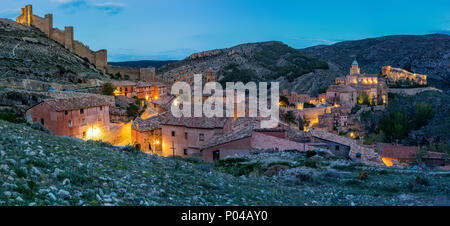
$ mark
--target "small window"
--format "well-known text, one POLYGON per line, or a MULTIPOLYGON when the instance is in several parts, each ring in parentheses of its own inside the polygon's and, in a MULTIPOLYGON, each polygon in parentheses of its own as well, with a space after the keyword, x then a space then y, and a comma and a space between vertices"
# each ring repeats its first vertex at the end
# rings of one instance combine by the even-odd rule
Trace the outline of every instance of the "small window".
POLYGON ((187 149, 182 150, 184 151, 184 153, 183 151, 184 155, 187 155, 187 149))
POLYGON ((102 119, 100 115, 98 117, 98 121, 102 121, 102 119))
POLYGON ((84 139, 86 136, 86 131, 83 131, 82 135, 84 139))
POLYGON ((336 151, 339 151, 340 150, 340 146, 337 145, 335 148, 336 151))
POLYGON ((84 114, 84 109, 80 109, 80 114, 84 114))
POLYGON ((82 125, 86 125, 86 120, 84 119, 82 119, 82 125))
POLYGON ((71 127, 73 126, 73 124, 72 120, 69 120, 68 126, 71 127))
POLYGON ((174 138, 175 135, 175 131, 172 131, 171 133, 174 138))
POLYGON ((68 115, 68 111, 65 111, 65 115, 68 115))
POLYGON ((199 134, 199 141, 204 141, 204 134, 199 134))
POLYGON ((188 139, 188 134, 189 133, 185 132, 185 139, 188 139))
POLYGON ((44 118, 41 118, 41 124, 44 125, 44 118))
POLYGON ((103 109, 102 105, 101 107, 100 105, 100 111, 104 110, 103 109))

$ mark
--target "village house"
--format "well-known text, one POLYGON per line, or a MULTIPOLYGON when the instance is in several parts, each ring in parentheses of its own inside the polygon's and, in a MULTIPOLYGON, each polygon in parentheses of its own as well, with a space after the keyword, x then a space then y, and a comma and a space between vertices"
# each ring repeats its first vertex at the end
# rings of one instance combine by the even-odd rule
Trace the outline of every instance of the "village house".
MULTIPOLYGON (((398 144, 394 144, 378 143, 376 146, 376 150, 379 154, 384 164, 389 167, 394 166, 397 164, 403 165, 403 166, 415 163, 417 158, 417 155, 419 151, 418 147, 414 146, 405 146, 398 144)), ((426 165, 431 166, 446 166, 446 158, 445 154, 436 152, 427 152, 422 158, 426 165)))
POLYGON ((136 144, 137 148, 146 153, 158 154, 161 155, 162 153, 162 134, 161 123, 165 121, 164 113, 145 119, 139 117, 134 120, 131 129, 131 137, 134 144, 136 144))
POLYGON ((349 86, 341 84, 337 85, 330 85, 326 92, 326 102, 333 105, 340 105, 350 107, 350 108, 356 105, 357 101, 357 90, 350 86, 349 86))
POLYGON ((325 131, 312 129, 310 132, 313 138, 311 143, 322 143, 326 144, 328 150, 332 153, 337 156, 347 157, 353 159, 358 159, 368 164, 377 165, 383 165, 382 161, 380 157, 373 147, 363 145, 359 144, 355 140, 341 136, 325 131))
POLYGON ((135 96, 136 96, 136 84, 138 83, 131 81, 117 81, 112 83, 114 87, 114 95, 117 96, 121 95, 126 96, 131 98, 135 96))
POLYGON ((171 105, 175 102, 176 105, 175 98, 175 97, 176 96, 166 95, 159 98, 151 100, 150 103, 150 107, 156 111, 156 112, 160 113, 171 110, 171 105))
POLYGON ((177 118, 169 114, 164 122, 161 123, 162 143, 162 156, 171 156, 173 155, 185 157, 201 157, 200 149, 203 145, 214 137, 221 135, 231 130, 231 118, 221 117, 222 118, 215 117, 211 118, 205 117, 183 117, 177 118))
POLYGON ((331 132, 335 130, 341 130, 341 127, 342 128, 346 129, 348 125, 349 117, 351 111, 351 107, 347 107, 341 106, 342 107, 337 107, 331 108, 331 113, 327 113, 318 116, 319 121, 318 124, 318 128, 331 132))
POLYGON ((395 85, 395 83, 400 82, 411 82, 413 86, 414 84, 419 85, 426 86, 427 84, 427 76, 422 74, 418 74, 409 72, 403 69, 391 67, 392 66, 385 66, 383 67, 382 68, 382 76, 386 77, 389 85, 395 85))
POLYGON ((286 139, 286 130, 278 128, 272 129, 256 129, 252 126, 248 127, 243 127, 229 132, 221 136, 215 136, 202 146, 201 151, 203 160, 209 162, 217 161, 226 157, 238 154, 248 154, 252 151, 263 150, 274 150, 279 151, 294 150, 303 151, 312 149, 307 145, 292 141, 286 139))
POLYGON ((146 82, 138 81, 140 82, 126 81, 117 81, 113 83, 114 89, 114 95, 117 96, 123 95, 131 98, 136 97, 140 99, 145 99, 146 101, 150 101, 159 99, 159 98, 167 95, 167 85, 159 82, 146 82))
POLYGON ((87 140, 91 139, 96 140, 101 139, 103 134, 109 130, 110 123, 109 112, 109 107, 110 103, 101 98, 90 96, 88 97, 77 97, 62 99, 47 99, 32 107, 26 111, 26 115, 27 121, 31 123, 35 122, 39 122, 53 134, 60 136, 71 136, 87 140))

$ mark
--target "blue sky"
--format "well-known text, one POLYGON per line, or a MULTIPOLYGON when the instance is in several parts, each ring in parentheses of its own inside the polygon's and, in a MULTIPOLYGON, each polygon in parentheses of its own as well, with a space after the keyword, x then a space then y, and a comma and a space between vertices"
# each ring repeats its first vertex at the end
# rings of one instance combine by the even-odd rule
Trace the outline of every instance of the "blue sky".
POLYGON ((33 4, 34 14, 42 16, 48 13, 54 13, 54 26, 62 29, 66 26, 74 26, 75 31, 74 36, 95 50, 107 48, 109 61, 181 59, 195 52, 213 49, 230 47, 242 43, 277 40, 296 48, 301 48, 322 44, 330 44, 345 40, 352 40, 396 34, 409 34, 450 33, 450 5, 448 0, 382 0, 374 1, 352 0, 318 0, 314 1, 292 0, 30 0, 0 0, 0 17, 13 19, 20 14, 20 8, 27 4, 33 4))

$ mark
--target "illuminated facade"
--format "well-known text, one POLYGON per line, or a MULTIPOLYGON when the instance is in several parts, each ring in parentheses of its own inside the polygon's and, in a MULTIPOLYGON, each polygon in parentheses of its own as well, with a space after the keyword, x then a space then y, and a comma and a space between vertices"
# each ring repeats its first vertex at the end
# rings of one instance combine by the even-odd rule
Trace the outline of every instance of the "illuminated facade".
MULTIPOLYGON (((358 62, 354 60, 350 69, 350 73, 344 77, 339 77, 335 79, 336 85, 347 86, 351 87, 356 89, 358 95, 364 92, 368 95, 371 101, 374 105, 388 105, 387 91, 387 87, 386 82, 383 78, 381 78, 377 75, 365 74, 361 74, 358 62)), ((333 98, 328 95, 327 96, 328 100, 333 98)))
POLYGON ((39 122, 53 134, 60 136, 70 136, 80 138, 86 140, 101 140, 104 134, 108 132, 110 127, 109 108, 109 103, 100 98, 92 97, 85 97, 81 98, 51 99, 45 100, 29 109, 26 113, 27 121, 31 123, 35 122, 39 122))
POLYGON ((420 85, 424 86, 427 85, 427 76, 422 74, 418 74, 409 72, 403 69, 391 67, 392 66, 384 66, 382 69, 382 75, 386 77, 388 84, 393 85, 398 82, 410 82, 412 86, 413 85, 420 85))

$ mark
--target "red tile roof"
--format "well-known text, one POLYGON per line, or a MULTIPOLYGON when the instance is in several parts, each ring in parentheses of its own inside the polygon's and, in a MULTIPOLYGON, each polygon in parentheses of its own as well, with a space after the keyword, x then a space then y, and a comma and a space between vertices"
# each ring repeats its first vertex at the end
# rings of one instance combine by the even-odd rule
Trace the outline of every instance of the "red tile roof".
POLYGON ((415 158, 416 155, 418 151, 418 148, 414 146, 406 146, 395 144, 377 144, 379 150, 382 157, 396 158, 401 159, 408 159, 415 158))
POLYGON ((183 116, 178 118, 173 116, 170 112, 162 124, 163 125, 167 125, 182 126, 190 128, 200 128, 207 129, 224 128, 225 124, 228 119, 229 118, 223 117, 210 117, 212 118, 206 117, 185 117, 183 116))
POLYGON ((164 122, 165 118, 161 115, 157 115, 146 119, 143 119, 139 117, 136 118, 133 123, 132 126, 133 129, 137 130, 142 132, 151 131, 155 129, 161 128, 161 123, 164 122))
POLYGON ((109 101, 108 103, 105 99, 92 96, 88 96, 90 97, 77 97, 61 99, 47 99, 42 101, 47 104, 57 111, 73 110, 87 108, 103 106, 109 106, 109 101))
POLYGON ((215 136, 206 143, 203 145, 201 149, 205 149, 209 148, 228 143, 234 141, 243 139, 249 137, 251 137, 253 133, 253 126, 248 126, 250 127, 245 127, 231 131, 220 136, 215 136))

